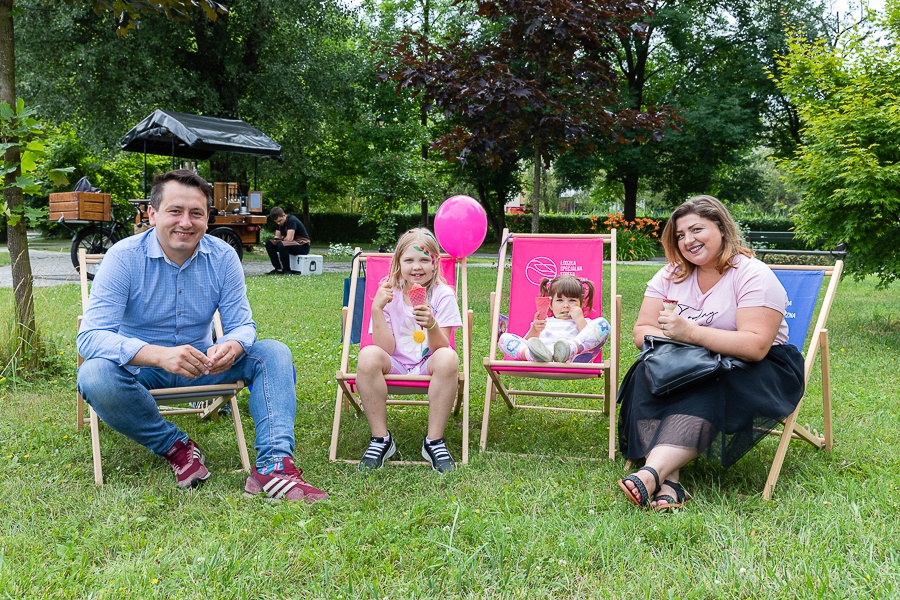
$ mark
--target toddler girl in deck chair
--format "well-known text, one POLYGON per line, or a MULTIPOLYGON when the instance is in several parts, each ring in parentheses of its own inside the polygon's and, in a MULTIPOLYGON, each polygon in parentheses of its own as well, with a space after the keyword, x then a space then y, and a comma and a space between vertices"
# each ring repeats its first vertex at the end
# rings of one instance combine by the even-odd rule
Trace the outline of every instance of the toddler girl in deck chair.
POLYGON ((610 325, 605 318, 586 319, 585 314, 590 314, 594 292, 593 283, 570 275, 561 275, 551 280, 544 277, 540 284, 541 297, 549 297, 552 316, 547 316, 547 308, 539 308, 529 330, 523 338, 511 333, 503 333, 499 339, 500 347, 507 359, 543 362, 570 362, 578 355, 587 354, 592 358, 595 350, 604 344, 610 334, 610 325))

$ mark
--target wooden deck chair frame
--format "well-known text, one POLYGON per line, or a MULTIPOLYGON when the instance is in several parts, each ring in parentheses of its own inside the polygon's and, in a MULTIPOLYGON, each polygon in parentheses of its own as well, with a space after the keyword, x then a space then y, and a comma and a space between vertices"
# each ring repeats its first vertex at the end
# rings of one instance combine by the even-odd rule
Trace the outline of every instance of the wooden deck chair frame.
MULTIPOLYGON (((376 253, 359 253, 357 248, 358 257, 353 262, 348 305, 342 309, 342 321, 343 341, 340 368, 336 373, 337 389, 329 458, 331 462, 359 463, 359 459, 339 459, 337 455, 340 426, 342 414, 353 409, 357 417, 364 413, 355 385, 356 373, 350 371, 349 361, 352 327, 348 316, 354 314, 356 302, 356 291, 362 269, 370 258, 392 258, 392 254, 376 253)), ((468 464, 470 372, 471 334, 474 314, 468 307, 466 258, 455 259, 448 255, 441 255, 441 261, 451 260, 460 267, 457 281, 457 296, 462 305, 461 314, 462 318, 461 335, 455 337, 457 350, 462 346, 457 395, 453 413, 457 417, 462 411, 462 443, 460 464, 468 464)), ((429 406, 427 401, 390 399, 392 395, 427 394, 427 384, 432 378, 427 375, 391 375, 387 377, 388 389, 388 406, 399 405, 429 406)), ((428 464, 424 461, 395 461, 390 464, 401 465, 428 464)), ((369 324, 364 322, 362 328, 367 328, 369 324)))
MULTIPOLYGON (((237 402, 237 393, 244 388, 244 382, 240 380, 233 383, 201 386, 192 386, 156 389, 149 391, 159 406, 183 405, 194 402, 203 403, 197 408, 168 408, 163 411, 165 415, 188 414, 196 414, 203 418, 218 419, 218 410, 226 403, 230 404, 232 416, 239 453, 243 470, 249 473, 251 466, 237 402)), ((84 416, 86 403, 76 389, 76 429, 81 430, 86 423, 90 426, 95 483, 98 487, 103 485, 102 460, 100 450, 99 418, 94 410, 88 405, 88 415, 84 416)), ((87 254, 83 247, 79 252, 82 313, 86 309, 89 297, 88 266, 98 266, 103 258, 104 254, 87 254)), ((217 338, 224 335, 223 326, 217 310, 213 320, 214 334, 217 338)), ((77 318, 77 329, 81 327, 82 315, 77 318)), ((83 359, 79 354, 77 358, 78 367, 82 364, 83 359)))
POLYGON ((491 343, 489 356, 482 360, 487 373, 486 390, 481 432, 480 447, 483 452, 487 447, 491 404, 499 394, 509 409, 524 409, 609 415, 608 458, 615 458, 616 428, 616 402, 620 354, 619 348, 621 329, 621 297, 617 292, 617 259, 616 230, 612 229, 609 234, 580 235, 570 234, 511 234, 504 229, 498 262, 498 273, 495 291, 491 293, 490 302, 491 343), (545 239, 548 243, 562 239, 601 239, 609 251, 609 259, 602 262, 609 265, 609 276, 603 282, 602 304, 604 317, 610 322, 611 333, 602 350, 604 358, 603 362, 579 363, 544 363, 502 360, 497 359, 501 307, 505 280, 506 250, 518 239, 545 239), (603 378, 603 394, 589 394, 526 390, 507 387, 502 377, 567 380, 603 378), (543 399, 557 397, 603 400, 603 409, 575 408, 525 404, 517 400, 523 396, 539 397, 543 399), (510 366, 522 370, 509 370, 510 366))
POLYGON ((818 448, 830 451, 833 443, 830 367, 827 322, 843 269, 843 261, 839 260, 833 266, 769 265, 773 271, 786 270, 819 271, 830 279, 817 315, 811 334, 807 336, 809 340, 804 352, 805 360, 805 383, 809 382, 818 354, 820 359, 822 392, 823 430, 821 434, 815 430, 811 431, 796 422, 802 405, 802 399, 794 411, 785 419, 782 430, 772 433, 781 437, 768 475, 763 494, 765 500, 771 499, 782 468, 789 444, 792 439, 801 439, 818 448))

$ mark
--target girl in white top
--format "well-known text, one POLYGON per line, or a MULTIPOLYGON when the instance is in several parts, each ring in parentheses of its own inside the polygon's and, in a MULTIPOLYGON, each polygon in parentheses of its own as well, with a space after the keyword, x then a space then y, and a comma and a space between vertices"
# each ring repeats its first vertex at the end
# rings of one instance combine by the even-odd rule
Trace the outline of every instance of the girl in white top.
POLYGON ((397 450, 387 426, 387 391, 386 376, 390 374, 431 375, 428 389, 429 411, 427 434, 423 442, 422 454, 435 470, 444 473, 455 469, 455 464, 446 446, 443 436, 457 393, 459 360, 450 343, 453 328, 460 327, 462 322, 454 291, 445 283, 439 268, 440 248, 433 234, 427 228, 409 230, 399 238, 392 260, 389 276, 382 282, 373 300, 370 329, 373 343, 360 350, 357 368, 357 388, 372 434, 369 445, 358 466, 360 471, 378 469, 397 450), (429 303, 413 306, 408 293, 415 283, 426 288, 429 303))
POLYGON ((554 315, 548 317, 543 310, 536 312, 530 328, 524 338, 508 332, 500 336, 499 345, 507 359, 543 362, 568 362, 581 355, 589 354, 592 359, 595 350, 603 345, 609 336, 610 326, 607 320, 602 317, 587 319, 584 314, 590 314, 594 292, 592 281, 580 279, 572 275, 560 275, 553 279, 544 278, 539 285, 541 296, 551 298, 550 309, 554 315))

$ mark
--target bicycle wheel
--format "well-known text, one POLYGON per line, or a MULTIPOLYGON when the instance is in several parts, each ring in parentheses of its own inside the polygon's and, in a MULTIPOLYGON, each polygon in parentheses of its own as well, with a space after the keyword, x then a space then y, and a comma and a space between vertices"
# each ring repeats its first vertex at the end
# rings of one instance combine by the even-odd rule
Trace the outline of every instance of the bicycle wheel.
MULTIPOLYGON (((71 248, 71 260, 77 272, 79 269, 79 260, 78 253, 80 248, 84 248, 88 254, 105 254, 110 247, 121 239, 116 233, 105 227, 93 225, 84 228, 77 232, 73 237, 71 248)), ((95 266, 90 266, 87 275, 88 279, 93 279, 95 266)))
POLYGON ((212 229, 209 233, 209 235, 221 239, 230 245, 234 249, 240 262, 242 259, 244 248, 240 237, 232 228, 222 226, 212 229))

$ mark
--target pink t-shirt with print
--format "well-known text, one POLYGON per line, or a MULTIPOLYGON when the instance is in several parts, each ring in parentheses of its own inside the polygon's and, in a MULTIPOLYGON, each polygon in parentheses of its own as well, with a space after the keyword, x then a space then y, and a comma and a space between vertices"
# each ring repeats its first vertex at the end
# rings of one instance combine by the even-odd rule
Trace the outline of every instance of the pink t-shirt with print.
MULTIPOLYGON (((766 307, 777 311, 784 315, 787 307, 787 293, 771 269, 761 261, 738 254, 733 261, 735 268, 728 269, 720 280, 704 294, 700 290, 697 280, 697 269, 681 283, 676 284, 671 278, 672 266, 668 265, 659 271, 648 283, 645 296, 655 298, 670 298, 678 301, 675 312, 682 317, 696 322, 700 325, 725 330, 735 331, 737 308, 766 307)), ((773 345, 780 345, 788 341, 788 324, 783 318, 773 345)))
MULTIPOLYGON (((407 305, 401 290, 395 289, 393 299, 383 310, 387 322, 395 341, 395 349, 392 357, 407 368, 415 367, 430 355, 427 336, 421 327, 416 324, 411 306, 407 305)), ((462 323, 459 309, 453 288, 445 284, 440 284, 431 289, 429 300, 439 327, 460 327, 462 323)), ((370 321, 369 331, 371 334, 372 326, 370 321)))

